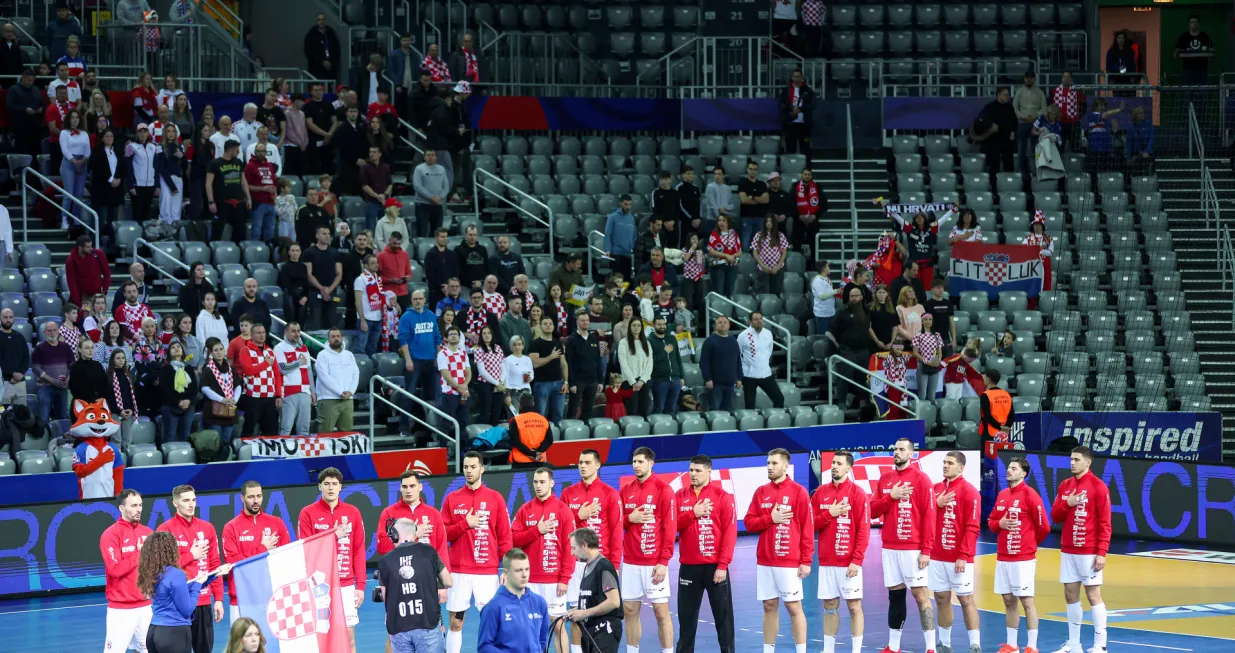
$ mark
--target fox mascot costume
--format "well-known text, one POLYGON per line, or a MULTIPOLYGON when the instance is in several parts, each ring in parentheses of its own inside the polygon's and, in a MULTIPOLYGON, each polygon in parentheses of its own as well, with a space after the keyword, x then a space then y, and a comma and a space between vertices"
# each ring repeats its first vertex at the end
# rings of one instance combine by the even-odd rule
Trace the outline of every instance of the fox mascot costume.
POLYGON ((73 403, 74 422, 68 434, 79 441, 74 450, 73 471, 78 478, 80 498, 86 499, 115 497, 123 488, 124 465, 118 446, 109 440, 120 431, 120 425, 112 416, 103 399, 92 404, 75 399, 73 403))

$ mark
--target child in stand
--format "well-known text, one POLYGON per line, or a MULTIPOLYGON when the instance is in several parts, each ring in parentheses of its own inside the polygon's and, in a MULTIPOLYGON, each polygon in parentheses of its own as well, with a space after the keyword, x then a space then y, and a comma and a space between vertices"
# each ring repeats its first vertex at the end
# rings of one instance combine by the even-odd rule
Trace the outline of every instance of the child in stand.
POLYGON ((168 346, 175 334, 175 317, 169 313, 163 315, 160 320, 160 332, 158 338, 164 347, 168 346))
POLYGON ((673 322, 675 329, 675 333, 687 332, 693 335, 694 321, 695 314, 687 306, 685 297, 679 296, 674 298, 675 307, 676 309, 673 322))
POLYGON ((618 373, 611 373, 609 377, 609 385, 604 389, 605 405, 604 416, 616 421, 627 414, 624 402, 635 394, 632 389, 622 387, 622 376, 618 373))
POLYGON ((322 174, 319 178, 320 189, 319 192, 319 204, 326 213, 333 219, 337 217, 337 209, 338 199, 336 195, 330 191, 332 183, 332 177, 328 174, 322 174))
POLYGON ((393 291, 387 290, 383 292, 386 297, 386 303, 384 311, 382 336, 379 345, 379 352, 384 353, 398 352, 397 340, 400 315, 397 299, 393 291))
POLYGON ((296 199, 291 193, 292 184, 289 179, 280 177, 277 182, 277 195, 275 199, 275 211, 277 218, 277 227, 276 236, 280 239, 289 239, 294 240, 296 236, 295 229, 295 219, 298 208, 296 199))
POLYGON ((62 315, 63 319, 59 331, 61 341, 70 345, 76 347, 82 337, 82 332, 78 327, 78 321, 80 310, 78 306, 71 302, 67 302, 63 307, 62 315))

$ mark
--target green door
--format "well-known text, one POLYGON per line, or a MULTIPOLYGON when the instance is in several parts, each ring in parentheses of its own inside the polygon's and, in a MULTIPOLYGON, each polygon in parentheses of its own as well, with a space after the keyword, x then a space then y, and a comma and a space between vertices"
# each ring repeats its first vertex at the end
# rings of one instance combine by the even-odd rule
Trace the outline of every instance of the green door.
POLYGON ((1215 55, 1209 62, 1209 84, 1217 84, 1221 73, 1226 71, 1226 65, 1229 39, 1228 24, 1229 6, 1212 5, 1171 6, 1160 7, 1161 50, 1160 55, 1160 84, 1181 84, 1182 62, 1174 56, 1175 43, 1179 36, 1188 30, 1188 17, 1194 15, 1199 16, 1202 30, 1210 36, 1215 48, 1215 55))

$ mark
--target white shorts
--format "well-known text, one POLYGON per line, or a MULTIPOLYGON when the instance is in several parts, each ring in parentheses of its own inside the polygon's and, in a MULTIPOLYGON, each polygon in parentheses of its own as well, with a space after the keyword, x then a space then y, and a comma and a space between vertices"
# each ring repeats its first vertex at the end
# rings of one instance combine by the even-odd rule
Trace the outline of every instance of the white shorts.
POLYGON ((239 612, 238 605, 229 605, 229 623, 234 624, 237 619, 241 616, 239 612))
POLYGON ((495 574, 475 574, 453 573, 453 586, 449 588, 446 609, 450 612, 466 612, 474 600, 475 605, 478 611, 484 607, 496 594, 499 583, 499 576, 495 574))
POLYGON ((152 616, 152 606, 148 606, 133 608, 107 608, 106 617, 105 653, 120 653, 132 649, 140 653, 146 653, 146 639, 152 616))
POLYGON ((620 571, 620 592, 622 601, 639 601, 645 597, 653 604, 664 603, 668 602, 671 590, 668 572, 660 583, 653 583, 652 579, 654 566, 623 564, 620 571))
POLYGON ((354 628, 359 622, 358 610, 356 604, 356 587, 353 585, 341 587, 341 591, 346 622, 348 628, 354 628))
POLYGON ((919 550, 892 550, 884 548, 882 552, 882 564, 885 587, 891 588, 899 585, 903 585, 909 588, 926 587, 928 583, 928 569, 919 569, 918 564, 919 550))
POLYGON ((1011 594, 1016 597, 1033 597, 1035 593, 1036 560, 1027 560, 1025 561, 996 561, 994 581, 994 590, 996 594, 1003 595, 1011 594))
POLYGON ((862 599, 863 575, 860 566, 856 577, 848 577, 848 567, 819 566, 818 598, 825 600, 841 598, 848 600, 862 599))
POLYGON ((585 570, 586 564, 577 560, 574 570, 568 584, 566 599, 570 606, 577 606, 579 599, 580 584, 585 570))
POLYGON ((931 560, 928 567, 929 585, 930 591, 936 593, 952 592, 959 596, 973 595, 974 590, 974 563, 970 562, 966 564, 965 571, 959 574, 954 571, 956 563, 931 560))
POLYGON ((553 618, 564 615, 567 610, 567 595, 558 596, 557 591, 557 583, 529 583, 527 587, 534 593, 544 598, 548 605, 548 615, 553 618))
POLYGON ((1099 586, 1103 584, 1103 572, 1093 570, 1096 554, 1077 554, 1061 553, 1060 560, 1060 583, 1081 583, 1085 586, 1099 586))
POLYGON ((804 596, 802 581, 797 575, 797 567, 776 567, 757 565, 757 600, 762 601, 774 599, 778 599, 784 602, 801 602, 804 596))

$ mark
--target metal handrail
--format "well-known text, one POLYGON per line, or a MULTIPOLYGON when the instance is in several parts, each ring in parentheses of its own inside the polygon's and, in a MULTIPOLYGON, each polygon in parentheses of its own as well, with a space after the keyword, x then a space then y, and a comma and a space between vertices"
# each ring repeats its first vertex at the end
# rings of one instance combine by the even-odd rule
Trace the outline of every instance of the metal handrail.
POLYGON ((605 256, 606 253, 604 249, 593 244, 593 236, 600 236, 603 244, 604 233, 596 230, 593 230, 586 235, 586 240, 588 248, 588 273, 591 274, 595 271, 594 258, 594 253, 599 254, 602 259, 613 260, 609 257, 605 256))
POLYGON ((1194 155, 1199 157, 1202 173, 1206 168, 1204 142, 1201 134, 1194 104, 1189 101, 1188 108, 1189 147, 1188 154, 1191 159, 1194 155))
MULTIPOLYGON (((24 36, 26 40, 32 45, 41 49, 42 45, 34 36, 22 28, 20 24, 9 18, 0 17, 0 23, 11 23, 19 35, 24 36)), ((19 38, 18 42, 20 47, 24 42, 19 38)))
MULTIPOLYGON (((423 425, 428 429, 453 442, 455 446, 456 470, 462 472, 462 443, 460 426, 457 420, 434 406, 379 375, 374 375, 370 378, 369 387, 370 401, 378 400, 388 405, 393 409, 406 416, 412 421, 423 425), (453 425, 454 437, 429 422, 421 419, 375 391, 377 382, 394 393, 410 399, 414 403, 419 404, 426 412, 426 417, 430 412, 436 414, 439 418, 453 425)), ((371 440, 374 436, 376 425, 376 411, 371 409, 369 417, 369 433, 371 440)))
POLYGON ((98 213, 80 199, 70 194, 67 190, 44 175, 30 167, 25 167, 22 172, 22 187, 23 239, 28 241, 29 237, 28 228, 29 213, 31 208, 28 198, 29 193, 33 193, 37 196, 54 205, 61 214, 80 224, 93 235, 95 246, 99 245, 100 224, 98 213), (68 210, 64 208, 62 204, 45 195, 40 188, 32 188, 29 179, 31 175, 61 193, 64 198, 70 199, 72 203, 80 207, 85 213, 93 217, 93 229, 88 223, 74 215, 68 210))
POLYGON ((869 376, 876 375, 880 377, 887 387, 895 388, 903 393, 906 398, 912 398, 911 405, 899 404, 902 409, 914 418, 919 418, 917 407, 921 401, 917 394, 911 391, 906 387, 888 380, 879 372, 873 371, 855 364, 839 355, 833 355, 827 360, 828 372, 828 403, 834 403, 833 396, 834 389, 831 379, 835 377, 858 388, 870 392, 872 396, 882 398, 890 404, 894 402, 885 394, 876 393, 869 385, 865 386, 845 376, 834 369, 837 363, 864 373, 869 376))
POLYGON ((531 195, 517 188, 494 174, 476 167, 473 173, 473 201, 475 215, 480 216, 480 199, 482 191, 491 195, 501 200, 519 212, 548 227, 548 249, 552 252, 556 243, 554 239, 554 212, 545 203, 531 195), (480 183, 480 179, 482 175, 497 182, 524 198, 543 208, 547 215, 547 219, 540 216, 520 206, 499 192, 491 190, 480 183))
POLYGON ((1229 226, 1219 224, 1219 248, 1218 255, 1219 271, 1222 283, 1221 291, 1232 293, 1231 307, 1232 311, 1232 319, 1235 319, 1235 248, 1233 244, 1229 226))
MULTIPOLYGON (((855 157, 855 152, 853 136, 853 125, 851 111, 852 103, 846 103, 846 121, 847 153, 849 176, 851 229, 855 232, 858 230, 858 220, 856 190, 855 157)), ((815 251, 818 251, 817 246, 815 251)))
MULTIPOLYGON (((764 325, 783 333, 785 340, 783 344, 773 339, 773 346, 784 350, 786 357, 786 380, 792 383, 792 354, 791 350, 792 338, 791 332, 786 328, 769 319, 765 316, 764 325)), ((709 292, 705 298, 705 337, 710 336, 712 323, 711 314, 724 315, 720 310, 712 308, 711 301, 715 299, 719 300, 749 314, 759 311, 752 311, 724 296, 715 292, 709 292)), ((727 318, 744 327, 750 326, 737 319, 726 315, 727 318)))
POLYGON ((140 262, 160 273, 160 274, 174 282, 179 286, 184 286, 187 282, 181 280, 157 264, 154 260, 143 257, 138 254, 139 246, 144 246, 152 252, 152 257, 157 259, 159 254, 168 259, 177 266, 187 272, 191 272, 190 266, 182 261, 163 252, 148 241, 142 238, 138 238, 133 242, 132 257, 135 262, 140 262))

